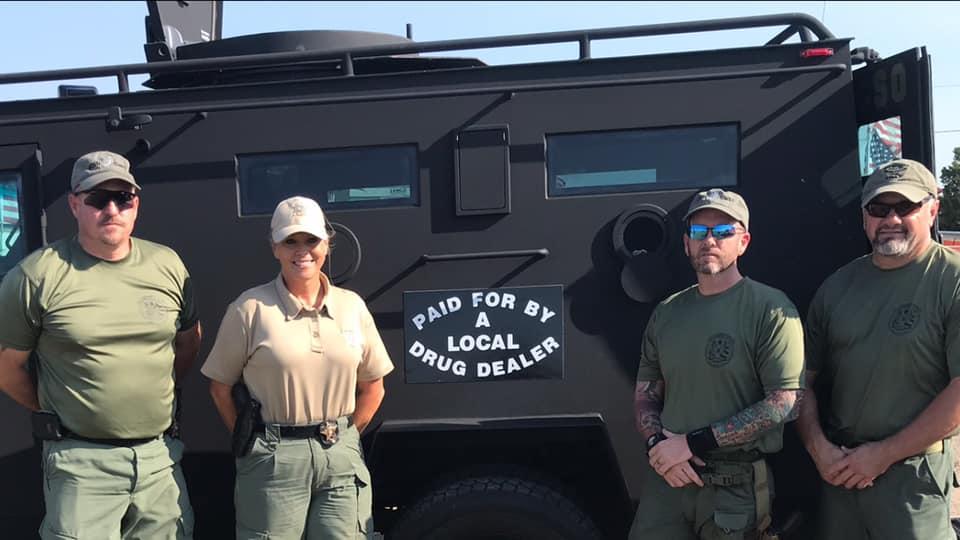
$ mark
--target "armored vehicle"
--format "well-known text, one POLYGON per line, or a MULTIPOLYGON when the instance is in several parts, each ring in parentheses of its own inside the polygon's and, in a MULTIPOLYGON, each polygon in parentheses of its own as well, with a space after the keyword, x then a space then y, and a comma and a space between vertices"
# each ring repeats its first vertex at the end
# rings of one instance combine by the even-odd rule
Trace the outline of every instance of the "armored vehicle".
MULTIPOLYGON (((858 196, 863 176, 879 163, 903 155, 933 166, 929 55, 920 47, 886 58, 834 35, 813 17, 791 14, 426 42, 370 32, 282 32, 221 39, 220 2, 148 2, 146 63, 0 75, 0 84, 116 76, 118 91, 106 93, 66 86, 59 97, 0 103, 1 272, 33 250, 76 231, 65 201, 73 160, 92 149, 109 149, 129 157, 144 194, 136 235, 171 246, 182 256, 196 284, 206 336, 198 364, 203 360, 228 303, 244 290, 276 276, 267 240, 270 214, 278 200, 300 193, 321 202, 336 232, 327 275, 366 299, 397 368, 386 379, 387 398, 363 441, 374 480, 376 529, 389 538, 624 538, 635 510, 645 446, 634 426, 632 399, 642 331, 656 302, 695 280, 681 245, 682 216, 694 193, 708 187, 732 188, 751 203, 753 243, 740 265, 747 275, 785 291, 804 313, 814 291, 831 271, 869 249, 861 229, 858 196), (601 40, 769 27, 770 40, 747 47, 595 58, 590 47, 601 40), (570 59, 491 66, 456 52, 547 43, 577 43, 579 54, 570 59), (149 73, 148 90, 129 91, 129 76, 149 73)), ((228 438, 197 366, 182 386, 182 436, 188 448, 184 466, 197 519, 196 538, 230 538, 233 530, 233 465, 228 438)), ((4 436, 0 438, 0 528, 8 538, 32 538, 43 514, 39 446, 31 436, 28 412, 1 396, 4 436)), ((788 531, 816 500, 816 473, 790 426, 784 451, 775 457, 777 527, 788 531)))

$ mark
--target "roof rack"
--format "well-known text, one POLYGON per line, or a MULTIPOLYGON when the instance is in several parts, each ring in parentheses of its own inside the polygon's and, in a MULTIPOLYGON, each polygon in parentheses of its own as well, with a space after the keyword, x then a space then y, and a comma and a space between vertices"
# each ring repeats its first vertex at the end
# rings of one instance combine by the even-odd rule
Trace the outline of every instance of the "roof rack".
POLYGON ((466 50, 574 42, 579 43, 579 61, 591 60, 591 43, 599 40, 781 26, 787 26, 763 45, 778 45, 797 34, 802 42, 836 38, 820 21, 810 15, 799 13, 780 14, 582 30, 526 34, 490 37, 379 45, 319 51, 305 51, 255 54, 239 56, 167 61, 92 67, 0 74, 0 84, 7 84, 105 77, 117 77, 119 94, 129 92, 129 76, 135 74, 153 74, 183 72, 207 69, 244 68, 323 61, 340 61, 341 78, 354 76, 354 59, 432 52, 466 50))

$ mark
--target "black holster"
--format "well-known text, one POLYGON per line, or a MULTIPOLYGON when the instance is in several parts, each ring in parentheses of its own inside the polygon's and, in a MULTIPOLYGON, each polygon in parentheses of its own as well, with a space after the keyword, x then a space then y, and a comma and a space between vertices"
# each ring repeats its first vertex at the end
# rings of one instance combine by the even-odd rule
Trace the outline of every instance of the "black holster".
POLYGON ((182 392, 181 387, 175 385, 174 392, 174 414, 170 425, 164 433, 167 436, 174 439, 180 439, 181 431, 182 399, 182 392))
POLYGON ((238 458, 248 455, 255 439, 255 428, 262 424, 260 403, 254 400, 242 380, 232 387, 231 393, 237 413, 236 421, 233 429, 232 444, 233 455, 238 458))
POLYGON ((57 414, 51 411, 42 410, 32 411, 31 420, 33 436, 39 440, 54 441, 58 441, 64 438, 63 431, 64 431, 57 414))

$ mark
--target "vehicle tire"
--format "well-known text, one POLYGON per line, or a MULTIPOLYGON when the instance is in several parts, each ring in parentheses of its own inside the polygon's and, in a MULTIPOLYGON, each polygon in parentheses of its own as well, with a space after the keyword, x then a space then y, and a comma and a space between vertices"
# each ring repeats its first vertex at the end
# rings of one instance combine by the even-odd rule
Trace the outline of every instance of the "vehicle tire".
POLYGON ((572 501, 554 489, 529 479, 506 476, 483 476, 457 480, 432 491, 409 507, 386 538, 392 540, 590 540, 603 538, 591 519, 572 501))

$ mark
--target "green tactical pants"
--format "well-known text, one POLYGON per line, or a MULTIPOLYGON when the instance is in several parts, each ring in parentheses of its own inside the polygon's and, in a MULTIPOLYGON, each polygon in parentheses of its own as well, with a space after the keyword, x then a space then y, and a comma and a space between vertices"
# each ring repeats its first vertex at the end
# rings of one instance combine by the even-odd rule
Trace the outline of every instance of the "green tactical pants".
POLYGON ((236 460, 235 504, 236 508, 236 539, 241 540, 252 539, 295 540, 371 538, 373 531, 372 508, 372 494, 369 471, 364 463, 358 430, 343 417, 340 422, 340 439, 328 448, 315 438, 294 438, 282 439, 276 425, 267 425, 265 433, 257 435, 250 454, 236 460))
POLYGON ((873 486, 862 490, 849 490, 823 483, 818 516, 818 540, 956 540, 949 518, 950 508, 950 493, 953 486, 953 454, 948 441, 945 452, 909 458, 890 467, 887 472, 876 479, 873 486))
POLYGON ((43 441, 44 494, 46 511, 40 530, 42 539, 119 540, 179 540, 193 538, 193 515, 180 465, 184 445, 178 440, 164 437, 131 447, 116 447, 76 440, 43 441))
POLYGON ((750 540, 758 538, 757 525, 757 502, 755 480, 768 482, 759 488, 766 500, 761 501, 761 512, 765 517, 769 514, 762 507, 768 510, 772 501, 772 477, 766 463, 761 462, 756 466, 761 469, 758 476, 754 474, 754 465, 748 463, 712 461, 708 463, 715 476, 708 480, 708 475, 701 475, 706 485, 702 488, 694 484, 674 489, 646 463, 642 467, 641 492, 637 512, 629 534, 629 540, 750 540), (735 478, 736 482, 731 485, 717 485, 724 482, 735 478))

